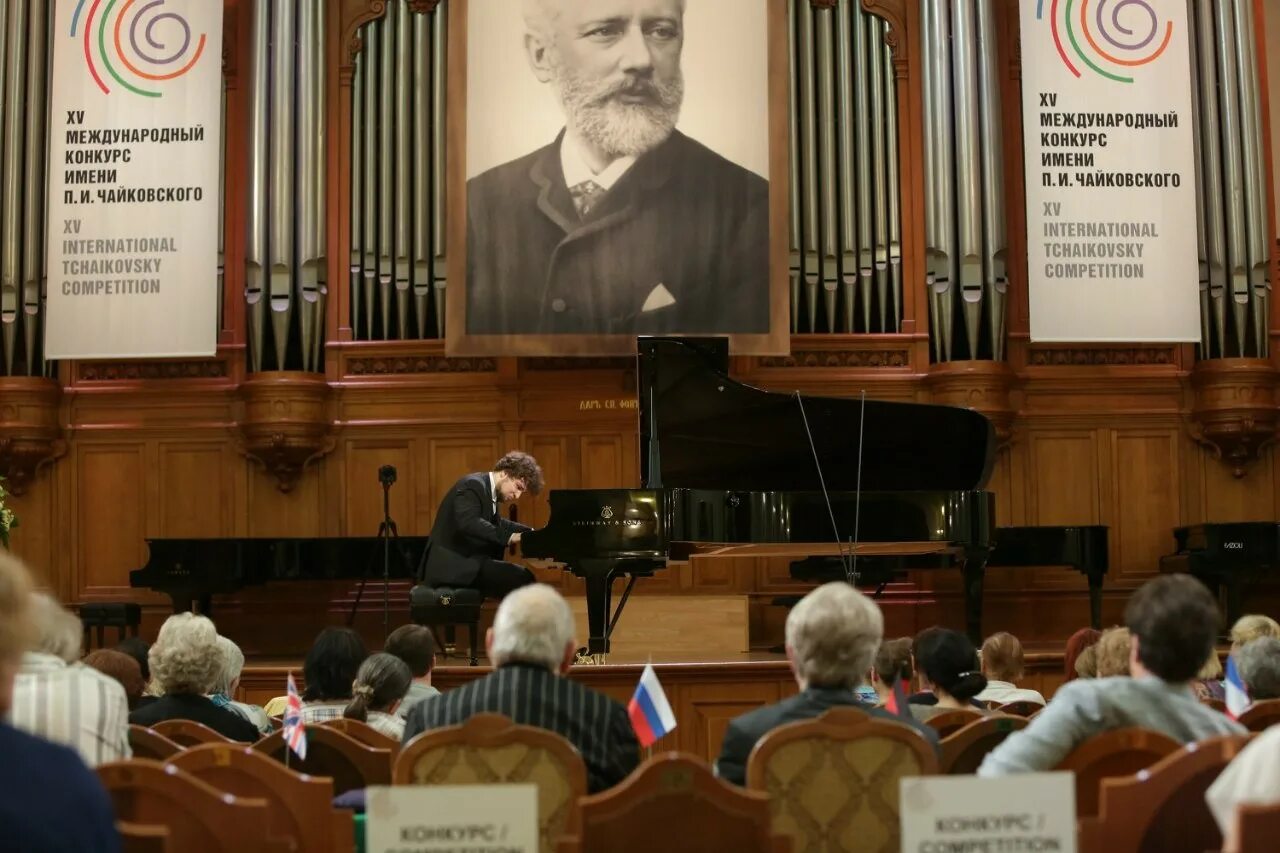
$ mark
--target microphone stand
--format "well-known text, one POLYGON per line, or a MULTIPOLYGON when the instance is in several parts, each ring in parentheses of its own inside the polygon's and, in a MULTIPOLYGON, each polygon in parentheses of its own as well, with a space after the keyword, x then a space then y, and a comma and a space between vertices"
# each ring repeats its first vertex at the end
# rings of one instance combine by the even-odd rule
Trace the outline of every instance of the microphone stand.
POLYGON ((378 536, 383 540, 383 616, 384 640, 389 634, 389 571, 391 538, 399 538, 395 522, 390 515, 389 504, 389 494, 391 485, 395 482, 396 474, 394 466, 383 466, 379 471, 379 477, 383 490, 383 519, 379 527, 378 536))

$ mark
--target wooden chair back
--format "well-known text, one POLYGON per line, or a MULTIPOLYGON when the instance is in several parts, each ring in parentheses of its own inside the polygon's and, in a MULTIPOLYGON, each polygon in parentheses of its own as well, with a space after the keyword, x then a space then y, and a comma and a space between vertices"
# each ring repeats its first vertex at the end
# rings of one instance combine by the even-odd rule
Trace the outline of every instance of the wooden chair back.
POLYGON ((990 752, 1012 733, 1026 727, 1030 723, 1024 716, 993 715, 971 722, 940 741, 940 771, 945 774, 961 775, 975 773, 985 757, 990 752))
POLYGON ((115 826, 120 837, 122 853, 168 853, 172 849, 169 842, 170 832, 168 826, 149 824, 141 824, 124 821, 116 821, 115 826))
POLYGON ((1265 805, 1253 804, 1245 804, 1238 808, 1236 818, 1235 847, 1227 853, 1271 853, 1275 848, 1277 839, 1280 839, 1280 801, 1265 805))
POLYGON ((1001 713, 1008 715, 1028 718, 1044 708, 1043 704, 1027 700, 1021 700, 997 705, 995 709, 1001 713))
POLYGON ((559 853, 651 853, 655 848, 667 853, 703 853, 714 849, 742 853, 783 853, 792 849, 789 839, 772 831, 768 795, 758 791, 744 790, 715 777, 710 767, 701 759, 689 754, 672 752, 653 756, 616 787, 581 799, 580 833, 560 843, 559 853))
POLYGON ((898 851, 900 844, 899 805, 899 780, 905 777, 933 774, 939 770, 935 750, 926 739, 906 724, 875 718, 856 708, 839 706, 818 717, 781 726, 768 733, 756 744, 747 762, 747 788, 770 794, 773 832, 790 837, 796 850, 840 849, 870 851, 898 851))
POLYGON ((1200 698, 1201 703, 1221 713, 1226 713, 1227 711, 1226 704, 1224 700, 1212 697, 1200 698))
POLYGON ((337 729, 321 725, 312 725, 306 727, 307 757, 304 761, 292 754, 286 755, 288 748, 282 731, 275 732, 254 743, 252 747, 294 770, 314 776, 326 776, 332 779, 335 796, 351 790, 377 785, 390 785, 392 757, 389 750, 369 747, 337 729))
POLYGON ((1205 800, 1206 791, 1226 765, 1248 743, 1248 736, 1227 736, 1190 744, 1161 759, 1148 768, 1128 777, 1103 779, 1097 816, 1079 820, 1079 850, 1083 853, 1200 853, 1221 848, 1222 836, 1205 800))
POLYGON ((393 761, 400 748, 402 742, 377 730, 367 723, 356 720, 340 718, 323 721, 321 724, 342 732, 367 746, 390 750, 393 761))
POLYGON ((170 719, 155 724, 150 728, 156 733, 165 737, 183 747, 212 743, 233 744, 237 742, 201 723, 189 720, 177 719, 170 719))
POLYGON ((288 769, 263 753, 246 745, 204 744, 183 751, 167 762, 215 788, 238 797, 261 798, 268 803, 273 835, 298 838, 302 850, 350 853, 355 843, 351 812, 333 809, 333 785, 331 779, 313 777, 288 769))
POLYGON ((392 784, 497 784, 530 783, 537 786, 541 853, 554 853, 557 841, 576 825, 578 800, 587 794, 587 772, 581 756, 573 745, 555 733, 535 727, 515 724, 507 717, 496 714, 477 714, 463 724, 424 732, 403 747, 394 764, 392 784))
POLYGON ((938 733, 939 738, 944 738, 976 720, 982 719, 985 715, 976 710, 969 710, 958 709, 940 712, 922 721, 938 733))
POLYGON ((270 832, 267 802, 263 799, 234 797, 216 789, 175 767, 145 759, 100 764, 96 771, 111 799, 116 818, 129 823, 166 826, 169 832, 168 843, 173 850, 198 850, 213 853, 238 853, 249 849, 274 853, 300 849, 295 839, 273 837, 270 832))
POLYGON ((1237 721, 1253 732, 1261 732, 1271 725, 1280 722, 1280 699, 1270 699, 1256 702, 1241 714, 1237 721))
POLYGON ((183 749, 181 745, 147 727, 135 724, 128 724, 128 739, 133 757, 155 760, 162 762, 183 749))
POLYGON ((1095 816, 1098 812, 1098 800, 1102 779, 1133 775, 1182 748, 1178 742, 1164 734, 1139 728, 1122 728, 1104 732, 1090 738, 1078 746, 1061 761, 1055 769, 1074 772, 1076 776, 1076 809, 1078 817, 1095 816))

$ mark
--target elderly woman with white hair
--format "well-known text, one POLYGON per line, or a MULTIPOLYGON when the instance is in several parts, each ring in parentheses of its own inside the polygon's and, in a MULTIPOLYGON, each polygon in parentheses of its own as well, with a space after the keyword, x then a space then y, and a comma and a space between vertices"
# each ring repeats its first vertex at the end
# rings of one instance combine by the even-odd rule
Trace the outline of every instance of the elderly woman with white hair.
POLYGON ((217 642, 218 636, 214 625, 208 618, 190 613, 174 614, 166 620, 149 652, 149 663, 153 681, 160 695, 158 699, 133 711, 129 718, 131 723, 148 726, 170 719, 184 719, 200 723, 234 740, 246 742, 256 741, 260 735, 256 726, 237 713, 217 705, 207 695, 215 690, 226 668, 225 658, 217 642))
POLYGON ((233 698, 238 688, 245 660, 244 654, 235 642, 220 634, 217 638, 217 645, 222 656, 224 665, 209 697, 216 705, 239 714, 254 725, 262 735, 271 734, 274 730, 270 720, 264 709, 259 706, 237 701, 233 698))

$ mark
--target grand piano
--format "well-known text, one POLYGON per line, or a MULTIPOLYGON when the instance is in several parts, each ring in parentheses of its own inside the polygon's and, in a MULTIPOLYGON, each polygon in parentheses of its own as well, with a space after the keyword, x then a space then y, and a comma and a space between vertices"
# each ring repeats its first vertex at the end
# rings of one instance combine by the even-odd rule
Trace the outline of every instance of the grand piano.
MULTIPOLYGON (((984 570, 997 546, 994 494, 985 489, 994 461, 997 440, 989 420, 976 411, 948 406, 819 397, 764 391, 729 378, 725 339, 640 338, 637 365, 642 488, 551 490, 549 524, 522 537, 523 556, 556 561, 586 581, 589 633, 586 653, 595 657, 609 652, 609 639, 636 581, 694 554, 793 557, 793 574, 803 580, 843 579, 860 586, 878 587, 907 569, 950 568, 962 573, 967 631, 976 640, 981 639, 984 570), (613 586, 621 578, 627 583, 614 608, 613 586)), ((1095 624, 1107 550, 1105 528, 1019 528, 999 558, 1006 565, 1027 565, 1022 557, 1053 565, 1070 565, 1089 576, 1095 624)))
POLYGON ((1242 597, 1244 587, 1251 582, 1272 578, 1280 563, 1280 524, 1273 522, 1224 522, 1198 524, 1175 528, 1173 532, 1176 545, 1175 553, 1160 557, 1161 572, 1186 572, 1199 579, 1218 594, 1225 592, 1226 625, 1231 626, 1243 614, 1242 597))

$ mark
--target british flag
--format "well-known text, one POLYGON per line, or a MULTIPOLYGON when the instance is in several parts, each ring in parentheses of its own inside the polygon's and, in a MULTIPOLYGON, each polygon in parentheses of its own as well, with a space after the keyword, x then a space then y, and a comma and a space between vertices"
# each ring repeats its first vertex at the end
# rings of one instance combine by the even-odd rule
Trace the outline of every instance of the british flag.
POLYGON ((283 734, 288 746, 300 759, 305 760, 307 749, 305 726, 302 717, 302 703, 291 671, 288 675, 287 688, 287 700, 283 720, 283 734))

